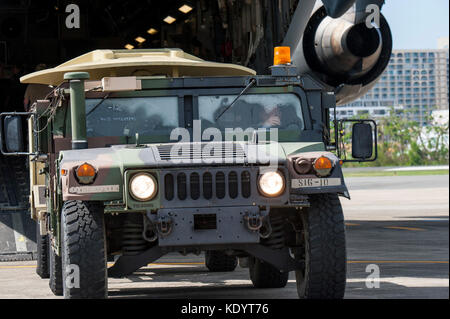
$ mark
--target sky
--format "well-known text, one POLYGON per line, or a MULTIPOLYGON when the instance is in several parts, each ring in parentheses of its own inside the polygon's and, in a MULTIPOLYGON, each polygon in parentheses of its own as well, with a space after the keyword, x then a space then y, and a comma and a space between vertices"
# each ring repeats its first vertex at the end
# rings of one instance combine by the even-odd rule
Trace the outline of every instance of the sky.
POLYGON ((390 25, 394 41, 394 49, 437 49, 437 39, 441 37, 449 37, 449 0, 386 0, 382 12, 390 25))

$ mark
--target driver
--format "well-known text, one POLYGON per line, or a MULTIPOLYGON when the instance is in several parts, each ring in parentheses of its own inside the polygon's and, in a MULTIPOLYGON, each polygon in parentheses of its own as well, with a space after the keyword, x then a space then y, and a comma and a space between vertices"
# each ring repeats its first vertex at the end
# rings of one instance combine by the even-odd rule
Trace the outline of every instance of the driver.
POLYGON ((278 105, 271 110, 267 112, 265 108, 263 107, 259 115, 260 115, 260 119, 261 127, 266 128, 268 128, 276 126, 281 126, 281 111, 278 105))
POLYGON ((278 127, 285 128, 289 128, 293 126, 301 127, 301 120, 296 113, 295 108, 291 105, 282 105, 278 104, 273 107, 259 107, 257 110, 259 118, 258 121, 259 127, 264 128, 278 127))

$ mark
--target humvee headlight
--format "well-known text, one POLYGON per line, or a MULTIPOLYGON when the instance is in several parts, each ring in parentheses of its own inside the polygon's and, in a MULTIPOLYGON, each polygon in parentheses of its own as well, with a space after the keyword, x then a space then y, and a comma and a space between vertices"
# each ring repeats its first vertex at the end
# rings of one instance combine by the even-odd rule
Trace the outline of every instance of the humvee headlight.
POLYGON ((284 192, 285 188, 285 181, 283 176, 278 172, 273 171, 271 172, 266 172, 260 176, 258 182, 260 191, 264 196, 269 197, 275 197, 279 196, 284 192))
POLYGON ((295 160, 293 165, 294 169, 298 174, 303 175, 308 174, 311 170, 312 168, 312 164, 310 160, 300 158, 296 160, 295 160))
POLYGON ((154 198, 157 192, 157 183, 154 177, 149 174, 145 173, 141 173, 133 176, 130 181, 130 193, 132 197, 139 201, 148 201, 154 198))

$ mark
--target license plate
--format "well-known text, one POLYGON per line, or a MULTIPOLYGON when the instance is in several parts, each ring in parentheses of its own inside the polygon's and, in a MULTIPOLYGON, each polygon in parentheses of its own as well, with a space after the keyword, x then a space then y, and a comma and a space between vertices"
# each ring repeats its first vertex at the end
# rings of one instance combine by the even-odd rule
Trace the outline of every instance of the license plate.
POLYGON ((336 186, 340 186, 341 184, 341 179, 339 178, 306 178, 304 179, 293 179, 292 182, 292 188, 308 188, 319 187, 336 186))

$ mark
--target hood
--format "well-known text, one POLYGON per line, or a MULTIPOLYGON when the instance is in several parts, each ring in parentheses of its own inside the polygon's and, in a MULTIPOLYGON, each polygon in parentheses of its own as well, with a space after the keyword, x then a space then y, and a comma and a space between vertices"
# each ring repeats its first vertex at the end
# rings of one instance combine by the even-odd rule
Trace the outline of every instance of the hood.
POLYGON ((255 144, 244 142, 211 142, 207 143, 183 143, 148 145, 121 145, 103 148, 61 151, 61 168, 69 169, 87 162, 93 165, 97 168, 120 169, 123 174, 124 169, 147 167, 161 167, 201 165, 231 165, 235 164, 246 165, 263 165, 284 163, 289 155, 306 152, 324 151, 323 143, 276 143, 270 142, 262 144, 255 144))

